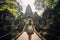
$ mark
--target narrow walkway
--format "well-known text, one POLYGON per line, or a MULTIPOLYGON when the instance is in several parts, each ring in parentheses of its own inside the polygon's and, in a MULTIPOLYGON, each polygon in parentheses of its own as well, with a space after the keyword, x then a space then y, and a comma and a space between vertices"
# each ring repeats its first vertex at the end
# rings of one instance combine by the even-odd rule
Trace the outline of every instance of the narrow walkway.
MULTIPOLYGON (((19 37, 18 36, 17 40, 29 40, 28 37, 27 33, 26 32, 22 32, 24 33, 19 37)), ((35 32, 32 36, 32 39, 30 40, 41 40, 37 35, 35 32)))

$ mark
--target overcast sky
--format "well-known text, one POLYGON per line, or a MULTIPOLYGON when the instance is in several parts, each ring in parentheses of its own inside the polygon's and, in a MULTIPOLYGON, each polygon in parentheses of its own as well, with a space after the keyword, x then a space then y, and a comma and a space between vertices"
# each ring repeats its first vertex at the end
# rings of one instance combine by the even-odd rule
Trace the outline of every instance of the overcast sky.
POLYGON ((33 12, 35 12, 35 10, 38 14, 39 15, 45 10, 41 10, 38 12, 35 8, 34 4, 35 0, 16 0, 20 3, 18 4, 21 4, 23 8, 23 13, 25 13, 27 5, 29 4, 30 5, 33 12))
POLYGON ((35 7, 34 4, 35 0, 16 0, 22 5, 23 9, 24 14, 25 13, 26 7, 28 4, 30 5, 33 12, 35 11, 35 7))

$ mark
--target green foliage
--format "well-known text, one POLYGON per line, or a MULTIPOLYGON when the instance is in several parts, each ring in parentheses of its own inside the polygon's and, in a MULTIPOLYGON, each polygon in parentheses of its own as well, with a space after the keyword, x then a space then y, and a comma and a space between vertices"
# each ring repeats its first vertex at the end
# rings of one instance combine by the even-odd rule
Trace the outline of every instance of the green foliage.
MULTIPOLYGON (((19 33, 17 29, 18 29, 18 26, 20 27, 20 25, 17 26, 15 25, 14 25, 14 22, 16 23, 15 21, 19 22, 17 24, 20 23, 20 19, 21 19, 20 17, 21 17, 20 14, 22 9, 21 7, 23 6, 19 5, 19 3, 16 0, 2 0, 0 1, 0 39, 3 38, 2 40, 4 40, 4 38, 5 38, 5 40, 10 40, 11 38, 10 37, 16 36, 19 33), (8 35, 5 36, 5 34, 7 34, 8 33, 8 35), (2 2, 1 2, 2 1, 2 2), (20 19, 19 19, 20 18, 20 19), (11 31, 12 31, 12 32, 11 31), (10 35, 10 36, 9 36, 10 35), (8 37, 7 36, 8 36, 8 37), (6 37, 6 38, 5 37, 6 37)), ((22 30, 22 29, 21 30, 22 30)))
POLYGON ((60 0, 35 0, 35 6, 37 10, 41 10, 42 8, 45 9, 50 8, 54 8, 58 2, 60 0))
POLYGON ((56 0, 47 0, 46 3, 47 1, 47 6, 50 8, 55 8, 53 7, 57 4, 54 2, 56 0))
POLYGON ((14 1, 8 0, 6 0, 6 3, 10 5, 14 5, 15 7, 19 7, 18 3, 14 1))
MULTIPOLYGON (((60 34, 59 30, 60 32, 60 2, 58 2, 58 4, 52 9, 50 8, 45 10, 43 14, 43 19, 45 23, 45 25, 43 24, 41 24, 45 26, 46 24, 47 29, 46 30, 48 31, 45 31, 49 33, 45 36, 46 40, 50 40, 54 39, 55 40, 59 40, 60 34), (44 17, 44 15, 45 15, 45 16, 44 17)), ((43 26, 42 27, 43 29, 43 26)))
POLYGON ((18 17, 20 13, 18 13, 21 12, 21 7, 18 3, 18 2, 10 0, 5 0, 5 4, 1 6, 0 7, 0 11, 4 11, 5 9, 9 10, 10 14, 11 12, 12 14, 15 18, 16 20, 17 18, 18 17), (19 9, 19 12, 17 12, 18 11, 19 9))
POLYGON ((5 9, 9 6, 6 5, 4 5, 0 7, 0 11, 6 10, 5 9))

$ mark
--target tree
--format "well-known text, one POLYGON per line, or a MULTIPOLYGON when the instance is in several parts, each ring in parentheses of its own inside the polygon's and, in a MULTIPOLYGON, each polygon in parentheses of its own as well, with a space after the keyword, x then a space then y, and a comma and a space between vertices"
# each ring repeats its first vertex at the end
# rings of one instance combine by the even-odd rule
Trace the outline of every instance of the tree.
POLYGON ((38 11, 39 10, 45 9, 44 10, 48 8, 55 8, 53 7, 57 5, 55 4, 57 4, 59 0, 35 0, 35 4, 34 2, 35 6, 35 7, 38 11))
POLYGON ((10 35, 11 29, 13 26, 12 25, 14 22, 18 17, 19 16, 20 16, 21 9, 21 5, 19 5, 19 3, 15 0, 0 0, 0 14, 1 12, 0 17, 0 23, 1 21, 0 26, 0 35, 1 33, 0 37, 2 40, 10 40, 11 38, 11 33, 10 35), (6 37, 3 35, 7 34, 9 35, 6 35, 6 37), (19 11, 18 12, 18 10, 19 10, 19 11), (8 33, 9 33, 10 34, 8 34, 8 33), (3 37, 2 38, 2 36, 3 36, 3 37), (9 39, 8 38, 9 36, 9 39))
POLYGON ((58 40, 60 39, 60 31, 59 33, 60 29, 60 26, 59 28, 60 24, 60 17, 59 19, 60 15, 60 12, 59 14, 60 8, 60 1, 59 1, 56 6, 52 9, 47 9, 43 14, 43 19, 44 17, 46 24, 45 22, 45 26, 49 28, 46 29, 46 32, 49 34, 45 35, 45 38, 48 40, 53 40, 51 39, 58 40), (46 25, 47 23, 49 26, 46 25))
MULTIPOLYGON (((60 31, 59 33, 60 29, 60 26, 59 28, 60 24, 60 17, 59 19, 60 15, 60 11, 59 13, 60 9, 60 0, 45 0, 46 3, 44 7, 47 7, 45 8, 42 7, 44 10, 42 18, 43 22, 42 20, 40 27, 42 27, 40 28, 44 30, 42 30, 43 32, 41 33, 46 39, 47 40, 60 40, 60 31), (44 32, 44 31, 48 33, 48 35, 47 33, 46 35, 42 33, 44 32)), ((39 11, 40 9, 39 8, 41 7, 39 7, 40 5, 40 2, 43 3, 45 2, 41 2, 40 0, 39 1, 37 0, 35 6, 38 7, 38 9, 39 11), (39 5, 39 6, 38 6, 38 3, 39 5)), ((42 4, 41 3, 41 5, 42 5, 42 4)))

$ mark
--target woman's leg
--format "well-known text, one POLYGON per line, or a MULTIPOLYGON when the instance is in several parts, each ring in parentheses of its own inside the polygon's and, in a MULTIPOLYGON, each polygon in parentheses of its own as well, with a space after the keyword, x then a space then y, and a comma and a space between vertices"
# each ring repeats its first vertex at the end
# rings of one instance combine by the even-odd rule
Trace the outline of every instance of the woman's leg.
POLYGON ((29 40, 31 40, 31 35, 28 35, 29 40))

